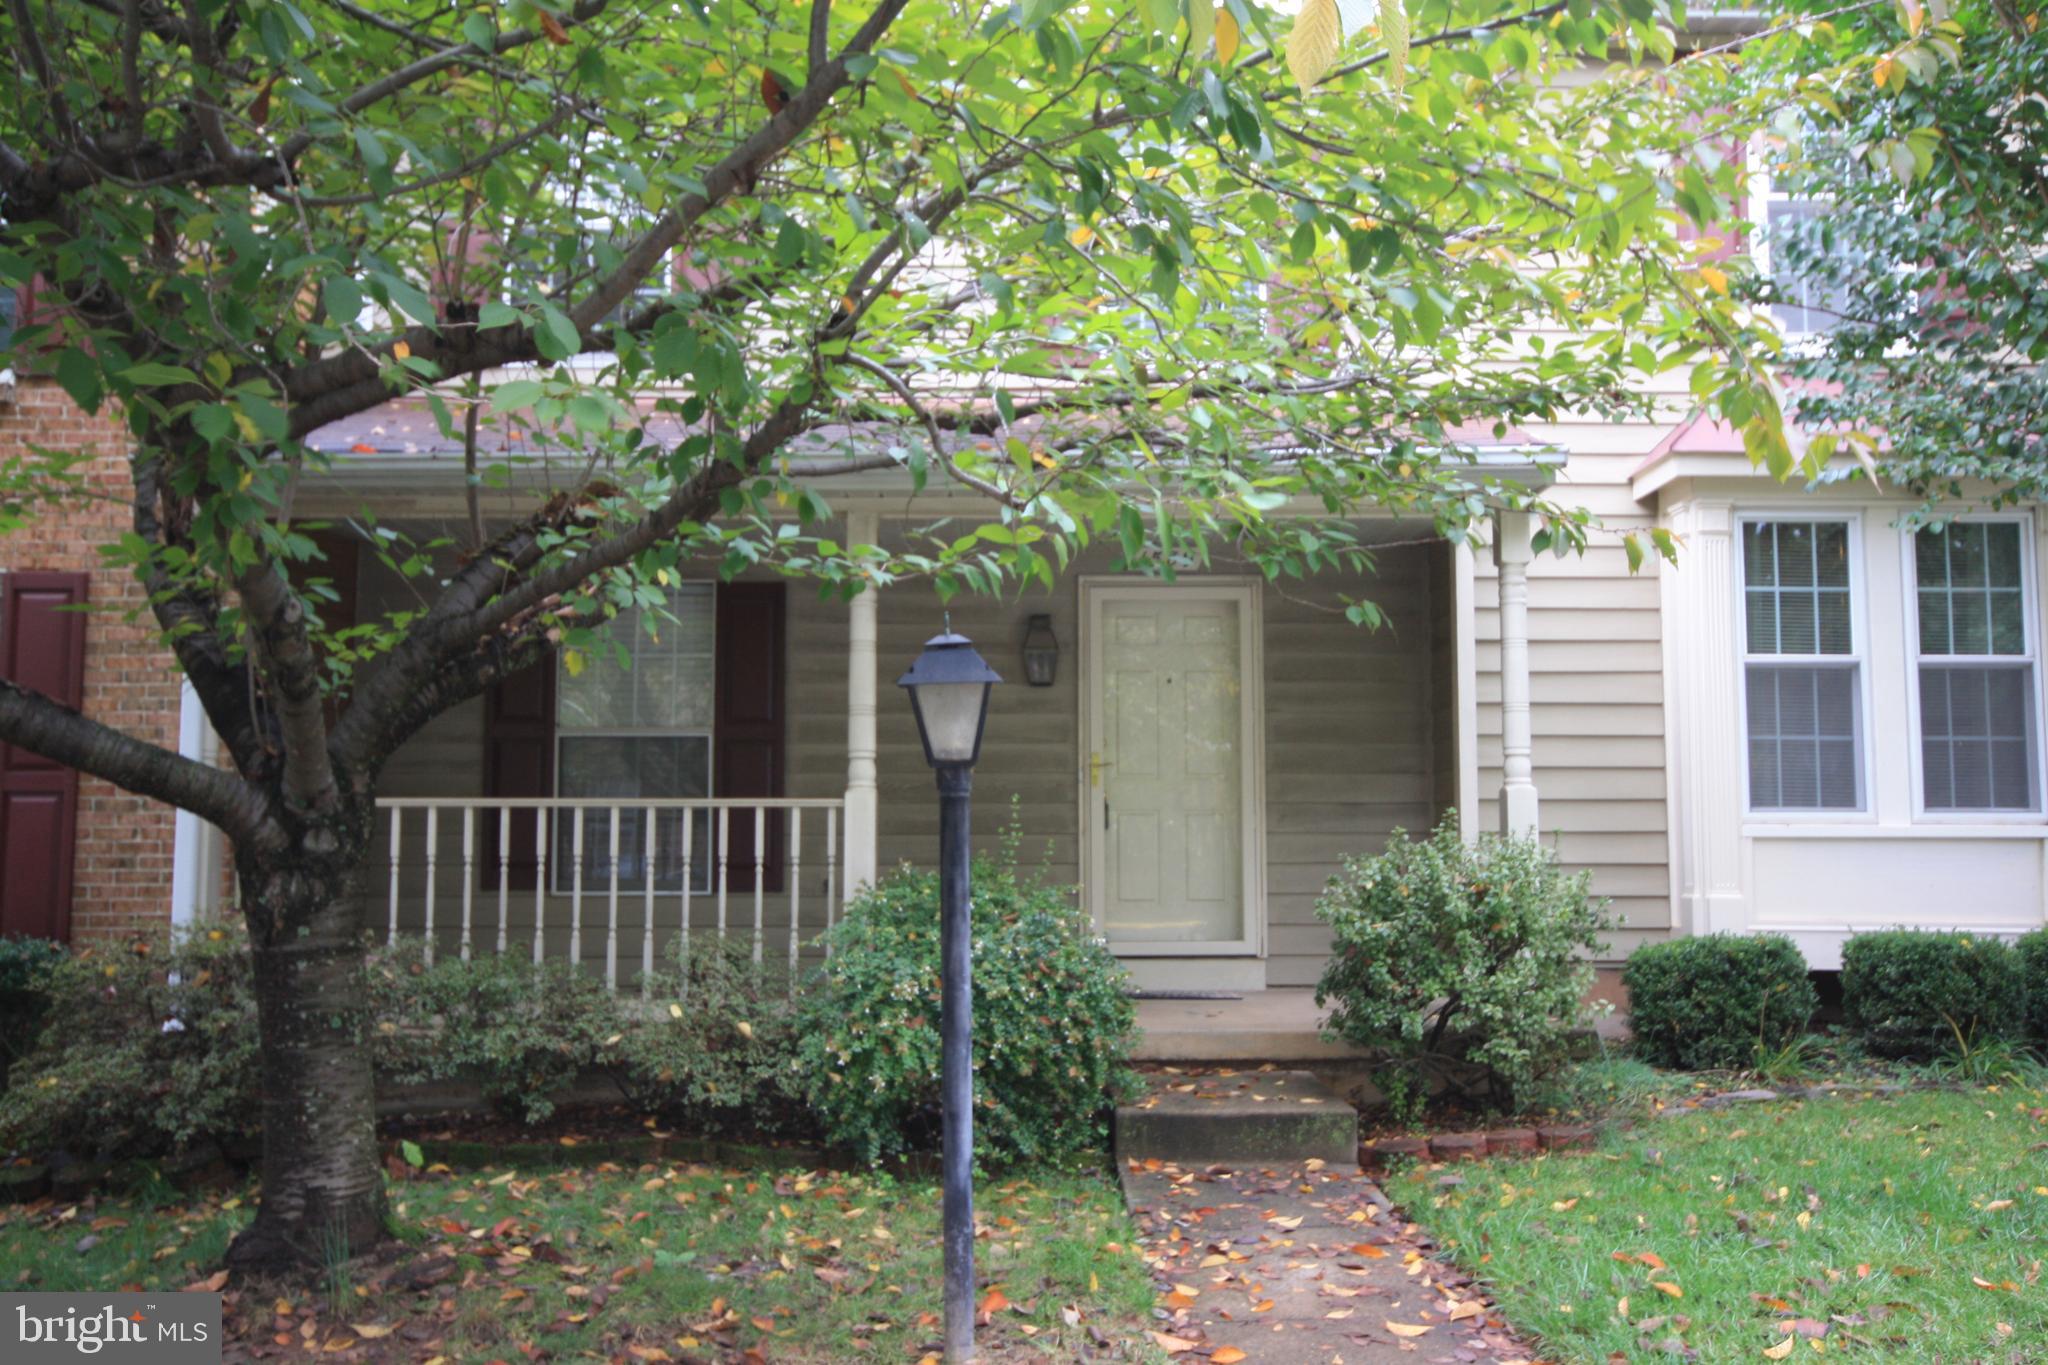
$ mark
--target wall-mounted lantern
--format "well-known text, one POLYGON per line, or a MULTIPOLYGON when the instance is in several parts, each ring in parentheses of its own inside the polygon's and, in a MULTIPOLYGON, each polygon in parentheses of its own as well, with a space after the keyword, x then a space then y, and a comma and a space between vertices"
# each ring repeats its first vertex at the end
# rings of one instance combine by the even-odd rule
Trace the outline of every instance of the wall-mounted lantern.
POLYGON ((1029 617, 1022 647, 1024 670, 1028 684, 1033 687, 1049 687, 1055 683, 1059 654, 1059 644, 1052 628, 1052 617, 1048 614, 1034 614, 1029 617))

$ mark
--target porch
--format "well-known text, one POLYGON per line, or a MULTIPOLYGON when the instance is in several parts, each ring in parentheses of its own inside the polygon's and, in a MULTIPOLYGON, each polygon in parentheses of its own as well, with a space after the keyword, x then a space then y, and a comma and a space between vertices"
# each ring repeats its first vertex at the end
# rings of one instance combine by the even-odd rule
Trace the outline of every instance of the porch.
MULTIPOLYGON (((1454 807, 1470 835, 1487 805, 1514 831, 1539 827, 1528 730, 1527 518, 1505 513, 1493 526, 1498 618, 1499 776, 1482 789, 1475 552, 1389 520, 1359 523, 1378 560, 1374 575, 1263 582, 1246 572, 1190 575, 1171 585, 1114 573, 1107 551, 1084 554, 1053 588, 1008 600, 955 598, 950 619, 1009 681, 995 692, 977 778, 973 846, 991 854, 1013 839, 1022 868, 1076 894, 1143 991, 1227 993, 1239 1000, 1142 1000, 1141 1021, 1160 1049, 1210 1052, 1210 1059, 1315 1059, 1313 986, 1329 948, 1312 903, 1345 855, 1375 851, 1394 828, 1425 829, 1454 807), (1027 685, 1019 648, 1037 616, 1047 616, 1060 653, 1050 681, 1027 685), (1377 632, 1346 623, 1342 603, 1369 596, 1388 617, 1377 632)), ((358 890, 365 928, 385 939, 419 938, 436 954, 504 953, 577 963, 631 991, 680 944, 698 935, 740 941, 757 960, 801 971, 855 892, 901 861, 930 866, 937 853, 936 801, 909 710, 891 683, 948 611, 923 584, 865 592, 845 603, 766 580, 713 589, 688 587, 672 638, 628 672, 538 677, 440 716, 386 767, 377 840, 358 890)), ((841 532, 850 543, 890 543, 922 533, 896 506, 853 511, 841 532)), ((402 600, 403 586, 366 557, 354 584, 364 607, 402 600)))

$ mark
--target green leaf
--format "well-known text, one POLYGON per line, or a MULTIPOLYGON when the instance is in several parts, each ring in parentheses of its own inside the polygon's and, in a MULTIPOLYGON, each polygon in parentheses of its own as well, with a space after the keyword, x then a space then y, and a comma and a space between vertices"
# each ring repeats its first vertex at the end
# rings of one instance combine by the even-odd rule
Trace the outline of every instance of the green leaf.
POLYGON ((118 377, 126 383, 140 387, 158 387, 182 384, 197 384, 198 376, 185 367, 155 362, 144 362, 127 367, 120 371, 118 377))
POLYGON ((55 367, 59 384, 78 406, 89 412, 97 412, 104 393, 98 364, 84 352, 75 348, 67 347, 58 355, 55 367))
POLYGON ((400 1143, 401 1156, 407 1165, 416 1169, 424 1167, 424 1154, 420 1146, 414 1141, 410 1139, 402 1139, 400 1143))

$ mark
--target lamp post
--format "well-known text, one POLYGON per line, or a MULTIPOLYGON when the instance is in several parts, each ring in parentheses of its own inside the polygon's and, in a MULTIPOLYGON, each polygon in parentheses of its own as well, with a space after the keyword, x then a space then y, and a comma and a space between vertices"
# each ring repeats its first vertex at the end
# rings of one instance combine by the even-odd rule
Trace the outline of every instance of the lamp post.
POLYGON ((944 1261, 944 1361, 958 1365, 974 1359, 974 1303, 972 1170, 972 1019, 970 877, 971 779, 981 744, 991 688, 1002 681, 963 636, 952 633, 949 623, 945 633, 931 639, 897 684, 909 692, 927 762, 934 768, 940 797, 940 868, 942 972, 942 1238, 944 1261))

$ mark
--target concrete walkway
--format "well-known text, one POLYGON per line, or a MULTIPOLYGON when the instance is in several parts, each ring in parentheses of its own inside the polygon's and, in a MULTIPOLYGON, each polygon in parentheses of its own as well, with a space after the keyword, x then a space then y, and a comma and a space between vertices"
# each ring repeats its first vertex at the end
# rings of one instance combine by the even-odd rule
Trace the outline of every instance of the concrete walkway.
POLYGON ((1140 1035, 1133 1058, 1142 1062, 1343 1062, 1361 1055, 1349 1045, 1324 1041, 1320 1035, 1321 1012, 1316 1005, 1311 988, 1278 988, 1246 992, 1236 1000, 1139 999, 1135 1004, 1140 1035))
POLYGON ((1432 1258, 1432 1248, 1420 1229, 1397 1218, 1378 1186, 1354 1167, 1316 1162, 1256 1169, 1186 1168, 1153 1159, 1123 1163, 1122 1182, 1160 1292, 1153 1341, 1177 1360, 1270 1365, 1418 1365, 1418 1361, 1533 1365, 1538 1354, 1507 1329, 1467 1276, 1432 1258))

